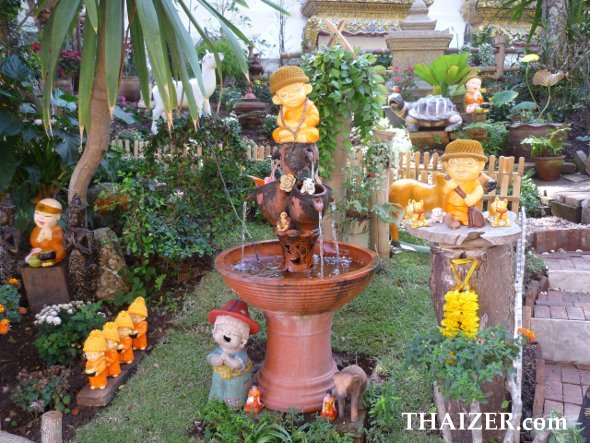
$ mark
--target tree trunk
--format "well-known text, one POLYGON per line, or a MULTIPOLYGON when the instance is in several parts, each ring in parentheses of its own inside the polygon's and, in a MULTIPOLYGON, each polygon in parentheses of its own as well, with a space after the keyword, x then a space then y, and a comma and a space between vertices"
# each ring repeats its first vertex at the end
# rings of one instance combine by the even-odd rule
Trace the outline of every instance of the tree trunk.
POLYGON ((100 44, 96 69, 91 96, 90 107, 90 117, 91 125, 87 129, 87 138, 84 150, 75 168, 70 181, 68 196, 70 202, 76 193, 84 203, 88 202, 86 198, 89 184, 100 163, 104 157, 108 148, 112 118, 109 110, 106 86, 105 51, 104 50, 105 44, 104 25, 101 29, 100 44))
POLYGON ((63 443, 62 434, 62 420, 63 414, 58 411, 53 410, 47 412, 42 415, 41 420, 41 443, 63 443))
POLYGON ((565 31, 567 14, 566 7, 566 0, 544 0, 543 9, 544 7, 544 15, 548 25, 545 31, 548 41, 555 40, 553 44, 550 46, 551 50, 546 55, 550 66, 554 69, 558 68, 563 60, 564 53, 563 50, 566 44, 566 35, 565 31))

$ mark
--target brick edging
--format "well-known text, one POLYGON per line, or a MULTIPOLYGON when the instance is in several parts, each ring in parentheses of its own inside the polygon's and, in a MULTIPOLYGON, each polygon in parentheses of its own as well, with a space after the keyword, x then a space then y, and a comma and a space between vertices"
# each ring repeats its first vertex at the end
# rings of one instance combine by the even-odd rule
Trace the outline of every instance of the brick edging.
POLYGON ((534 352, 536 373, 535 377, 535 392, 532 413, 533 417, 543 417, 545 393, 545 361, 542 356, 542 352, 540 344, 538 342, 534 352))
POLYGON ((590 251, 590 228, 581 228, 579 229, 560 229, 539 231, 532 233, 532 241, 534 250, 539 253, 555 251, 562 249, 568 251, 574 251, 579 250, 586 251, 590 251))

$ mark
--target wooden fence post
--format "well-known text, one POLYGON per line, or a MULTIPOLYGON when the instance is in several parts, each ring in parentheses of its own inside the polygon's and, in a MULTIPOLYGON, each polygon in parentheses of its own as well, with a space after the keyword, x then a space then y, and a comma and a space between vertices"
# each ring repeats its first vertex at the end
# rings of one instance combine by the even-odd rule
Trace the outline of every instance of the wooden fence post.
POLYGON ((41 418, 41 443, 63 443, 62 434, 62 419, 63 415, 61 412, 53 410, 54 411, 49 411, 43 414, 41 418))
POLYGON ((499 80, 503 79, 504 75, 504 69, 506 50, 506 46, 507 40, 506 36, 502 34, 498 34, 495 39, 494 47, 498 50, 495 55, 495 60, 496 70, 494 75, 494 79, 499 80))

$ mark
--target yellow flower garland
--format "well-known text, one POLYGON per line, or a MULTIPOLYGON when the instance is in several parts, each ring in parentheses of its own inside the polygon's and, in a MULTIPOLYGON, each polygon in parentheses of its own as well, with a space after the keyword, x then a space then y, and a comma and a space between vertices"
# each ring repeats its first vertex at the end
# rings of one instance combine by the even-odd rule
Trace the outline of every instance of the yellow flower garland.
POLYGON ((461 330, 467 337, 476 338, 479 328, 479 318, 477 314, 478 308, 478 295, 469 286, 469 280, 473 273, 479 262, 474 259, 458 259, 452 261, 451 267, 457 279, 458 283, 455 289, 447 292, 444 297, 445 301, 444 310, 444 317, 441 323, 440 332, 446 337, 455 337, 461 330), (473 263, 464 281, 460 277, 454 265, 468 264, 466 263, 473 263))

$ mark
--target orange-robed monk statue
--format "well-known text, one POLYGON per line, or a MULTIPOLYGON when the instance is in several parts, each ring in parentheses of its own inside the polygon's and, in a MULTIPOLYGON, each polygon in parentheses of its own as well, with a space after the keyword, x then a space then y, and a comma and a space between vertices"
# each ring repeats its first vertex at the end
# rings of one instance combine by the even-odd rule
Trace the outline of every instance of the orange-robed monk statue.
MULTIPOLYGON (((445 153, 441 158, 445 174, 437 174, 435 178, 435 184, 426 184, 413 179, 401 179, 393 182, 390 188, 390 203, 395 203, 404 209, 410 200, 424 201, 424 209, 429 211, 437 207, 443 208, 446 212, 445 221, 449 227, 455 229, 464 225, 474 227, 482 227, 485 222, 479 211, 484 193, 495 189, 496 181, 482 172, 487 160, 480 142, 474 140, 455 140, 447 145, 445 153)), ((394 245, 399 245, 398 225, 393 222, 390 226, 391 240, 394 245)))
POLYGON ((40 201, 36 204, 34 216, 34 221, 36 226, 33 230, 30 238, 30 242, 33 249, 25 258, 25 262, 32 267, 45 267, 52 266, 64 259, 65 255, 65 251, 63 235, 63 229, 57 224, 61 217, 62 209, 62 205, 55 199, 48 198, 40 201))
POLYGON ((312 87, 309 83, 309 79, 301 68, 296 66, 284 66, 273 73, 270 77, 270 91, 273 95, 272 102, 281 107, 277 120, 278 127, 273 131, 273 139, 278 143, 315 143, 319 138, 319 132, 316 127, 319 122, 319 111, 312 101, 306 97, 312 92, 312 87))

